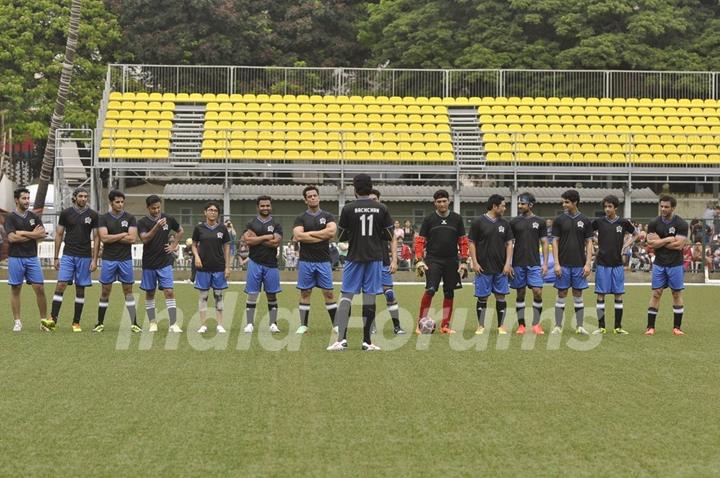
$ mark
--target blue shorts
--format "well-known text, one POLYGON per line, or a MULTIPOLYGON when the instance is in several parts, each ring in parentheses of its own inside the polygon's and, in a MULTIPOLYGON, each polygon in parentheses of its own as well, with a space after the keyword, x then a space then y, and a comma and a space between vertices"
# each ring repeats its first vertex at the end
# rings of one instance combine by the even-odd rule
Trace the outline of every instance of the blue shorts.
POLYGON ((682 265, 674 266, 661 266, 653 264, 652 269, 652 289, 663 289, 668 287, 674 291, 684 290, 684 269, 682 265))
POLYGON ((617 266, 611 267, 598 265, 597 268, 595 278, 595 294, 625 294, 624 285, 625 281, 624 268, 623 266, 617 266))
POLYGON ((101 284, 110 284, 116 281, 118 281, 124 284, 134 284, 133 264, 132 259, 121 261, 103 260, 101 266, 101 272, 99 280, 101 284))
POLYGON ((140 289, 148 291, 158 288, 161 290, 166 289, 173 289, 174 285, 173 276, 173 269, 171 264, 159 269, 142 269, 142 278, 140 286, 140 289))
POLYGON ((387 266, 383 265, 381 282, 382 286, 394 287, 393 286, 393 284, 394 286, 392 274, 390 273, 390 269, 389 265, 387 266))
POLYGON ((556 279, 554 287, 559 290, 565 290, 569 288, 577 290, 582 290, 588 288, 588 283, 586 277, 583 276, 583 267, 569 267, 561 266, 562 275, 556 279))
POLYGON ((481 273, 476 275, 474 283, 475 285, 475 297, 486 297, 493 293, 506 295, 510 293, 508 277, 504 273, 485 274, 481 273))
POLYGON ((540 266, 516 266, 518 267, 513 267, 514 277, 510 279, 509 284, 512 289, 521 289, 527 287, 538 288, 542 288, 544 283, 541 268, 540 266))
POLYGON ((8 257, 8 284, 12 286, 22 285, 24 278, 28 284, 44 284, 44 279, 39 259, 36 255, 35 257, 8 257))
POLYGON ((343 270, 341 292, 348 293, 357 294, 361 292, 365 293, 378 295, 383 293, 382 282, 382 271, 383 265, 381 260, 368 262, 355 262, 347 260, 343 270))
POLYGON ((322 262, 298 261, 298 273, 297 288, 301 290, 309 290, 316 287, 327 290, 333 289, 332 271, 332 267, 331 263, 326 261, 322 262))
POLYGON ((245 292, 253 294, 260 293, 262 287, 266 293, 276 293, 281 292, 279 269, 276 267, 268 267, 249 260, 248 264, 246 280, 245 292))
POLYGON ((217 272, 197 271, 196 273, 194 287, 197 289, 205 291, 210 289, 219 290, 227 289, 228 285, 224 272, 217 272))
POLYGON ((59 270, 57 278, 57 282, 75 283, 76 286, 84 287, 88 287, 92 285, 90 269, 91 257, 83 257, 64 255, 60 259, 59 270))

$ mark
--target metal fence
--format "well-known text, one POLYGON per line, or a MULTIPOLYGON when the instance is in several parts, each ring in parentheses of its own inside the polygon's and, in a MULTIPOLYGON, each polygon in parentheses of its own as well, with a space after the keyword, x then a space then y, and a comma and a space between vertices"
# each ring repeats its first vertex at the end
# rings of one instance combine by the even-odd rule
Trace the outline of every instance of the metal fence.
POLYGON ((466 97, 481 96, 583 97, 720 99, 720 72, 712 72, 582 70, 524 70, 504 69, 448 70, 369 68, 310 68, 286 67, 147 65, 111 64, 109 68, 108 85, 110 90, 123 92, 226 93, 386 96, 466 97))

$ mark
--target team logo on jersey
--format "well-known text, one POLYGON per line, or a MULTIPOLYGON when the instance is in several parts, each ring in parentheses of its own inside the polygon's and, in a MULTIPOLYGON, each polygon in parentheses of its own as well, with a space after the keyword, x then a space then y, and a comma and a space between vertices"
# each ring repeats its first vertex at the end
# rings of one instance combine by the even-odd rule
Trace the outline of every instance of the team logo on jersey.
POLYGON ((268 226, 267 231, 271 233, 275 232, 274 231, 274 227, 275 226, 272 225, 268 226))
POLYGON ((444 218, 441 222, 441 225, 447 225, 447 222, 444 218))
POLYGON ((121 227, 125 228, 128 227, 128 221, 122 221, 121 223, 121 227))
POLYGON ((623 232, 622 231, 622 226, 617 226, 616 228, 616 232, 619 233, 623 232))
POLYGON ((219 239, 223 239, 224 235, 222 232, 218 232, 217 234, 217 238, 219 239))
POLYGON ((577 227, 581 229, 584 229, 584 222, 581 221, 577 223, 577 227))
POLYGON ((532 228, 535 229, 539 229, 539 223, 535 222, 532 223, 532 228))
POLYGON ((165 224, 162 229, 165 231, 169 230, 169 226, 166 224, 165 224))
POLYGON ((91 224, 92 221, 90 217, 86 217, 84 220, 84 223, 87 224, 91 224))
POLYGON ((325 225, 327 221, 326 222, 326 218, 321 218, 320 217, 319 222, 321 225, 325 225))
POLYGON ((675 235, 676 231, 675 227, 670 227, 669 230, 669 234, 675 235))
POLYGON ((35 221, 34 219, 30 219, 29 222, 30 225, 33 226, 35 225, 35 221))
POLYGON ((500 226, 499 225, 498 230, 500 233, 504 233, 505 231, 505 230, 504 226, 500 226))

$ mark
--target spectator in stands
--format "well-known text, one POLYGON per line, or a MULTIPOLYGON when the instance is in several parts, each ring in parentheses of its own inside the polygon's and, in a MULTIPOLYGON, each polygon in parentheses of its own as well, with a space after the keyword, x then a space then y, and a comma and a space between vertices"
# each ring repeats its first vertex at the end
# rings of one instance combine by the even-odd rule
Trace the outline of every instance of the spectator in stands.
POLYGON ((347 242, 338 242, 337 246, 339 253, 339 262, 340 266, 344 267, 344 264, 347 256, 348 250, 349 247, 347 242))
POLYGON ((238 250, 237 256, 239 260, 239 264, 240 268, 244 270, 246 269, 249 256, 249 247, 242 237, 239 241, 238 250))
POLYGON ((416 235, 415 227, 410 220, 405 220, 403 228, 404 234, 403 240, 412 250, 414 246, 414 242, 416 235))
POLYGON ((693 260, 692 247, 687 243, 683 249, 683 268, 685 272, 691 271, 693 264, 692 258, 693 260))
POLYGON ((394 233, 395 237, 399 239, 403 239, 404 237, 404 231, 400 224, 400 222, 396 220, 394 223, 394 233))
POLYGON ((717 204, 715 208, 713 224, 713 231, 716 235, 720 234, 720 204, 717 204))
POLYGON ((703 214, 703 224, 709 228, 713 227, 715 216, 715 211, 716 205, 712 200, 706 204, 706 208, 703 214))
POLYGON ((284 249, 283 254, 284 254, 285 268, 286 270, 293 271, 295 270, 297 266, 298 256, 295 244, 293 241, 290 241, 284 249))
POLYGON ((703 255, 703 248, 701 243, 697 242, 692 246, 691 258, 692 256, 692 264, 691 268, 692 272, 697 273, 702 271, 703 263, 704 260, 703 255))
POLYGON ((720 270, 720 247, 718 247, 714 250, 713 254, 712 263, 712 272, 716 272, 716 271, 720 270))
POLYGON ((398 270, 410 270, 412 255, 410 247, 405 243, 403 239, 397 239, 397 247, 396 251, 398 260, 398 270))
POLYGON ((225 226, 228 231, 230 242, 230 246, 231 268, 236 268, 236 263, 235 259, 237 251, 237 234, 230 219, 225 219, 225 226))

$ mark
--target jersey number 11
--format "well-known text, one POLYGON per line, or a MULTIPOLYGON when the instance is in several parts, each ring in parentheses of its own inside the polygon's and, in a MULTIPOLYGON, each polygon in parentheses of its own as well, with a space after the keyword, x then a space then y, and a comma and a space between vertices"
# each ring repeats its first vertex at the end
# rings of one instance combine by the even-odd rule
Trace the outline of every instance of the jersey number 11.
POLYGON ((373 225, 374 215, 366 215, 364 214, 360 216, 361 230, 361 236, 373 236, 373 225))

